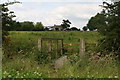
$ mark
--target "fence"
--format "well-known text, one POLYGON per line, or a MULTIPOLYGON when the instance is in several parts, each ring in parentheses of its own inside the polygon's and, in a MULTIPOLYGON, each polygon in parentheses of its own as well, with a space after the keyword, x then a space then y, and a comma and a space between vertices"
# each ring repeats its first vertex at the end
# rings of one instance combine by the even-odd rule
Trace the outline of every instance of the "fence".
POLYGON ((64 43, 63 45, 63 39, 59 38, 42 38, 38 39, 38 48, 41 52, 42 53, 47 53, 54 54, 56 57, 61 56, 62 56, 62 55, 65 51, 66 49, 67 53, 72 53, 73 52, 74 54, 76 52, 80 54, 80 55, 84 55, 85 53, 85 40, 82 38, 81 38, 77 41, 79 42, 66 44, 64 43), (71 52, 69 51, 73 51, 71 52))
POLYGON ((38 40, 38 46, 39 50, 43 53, 45 52, 46 53, 50 53, 51 54, 55 53, 55 55, 56 57, 63 54, 63 39, 57 38, 42 38, 38 40), (59 53, 60 53, 60 54, 59 55, 59 53))

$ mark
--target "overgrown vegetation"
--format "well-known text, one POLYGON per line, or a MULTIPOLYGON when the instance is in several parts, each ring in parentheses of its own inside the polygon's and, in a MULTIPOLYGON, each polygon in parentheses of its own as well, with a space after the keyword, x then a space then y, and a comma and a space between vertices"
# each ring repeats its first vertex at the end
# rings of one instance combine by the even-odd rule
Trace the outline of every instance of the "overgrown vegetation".
POLYGON ((120 37, 119 39, 120 33, 119 35, 120 29, 120 23, 119 25, 120 21, 120 1, 118 2, 111 3, 103 2, 103 8, 104 6, 103 13, 105 15, 106 19, 106 23, 107 25, 103 28, 102 29, 101 34, 102 34, 106 37, 102 40, 103 44, 101 46, 101 50, 104 49, 106 54, 110 52, 114 52, 114 54, 119 56, 118 60, 119 58, 120 60, 120 37))
MULTIPOLYGON (((108 55, 103 57, 99 57, 99 53, 95 53, 94 50, 97 45, 97 40, 98 40, 103 37, 98 34, 98 32, 82 32, 76 31, 64 32, 66 31, 60 32, 55 31, 53 32, 45 31, 43 32, 19 32, 15 31, 17 32, 10 32, 11 44, 4 50, 3 59, 3 78, 118 78, 118 67, 117 62, 114 55, 108 55), (53 67, 54 61, 57 59, 52 59, 52 60, 48 57, 51 55, 45 53, 41 54, 40 53, 38 50, 37 45, 37 39, 42 37, 57 38, 59 37, 64 38, 64 44, 78 43, 78 39, 81 37, 84 37, 86 41, 87 51, 89 53, 85 54, 88 55, 84 58, 82 58, 80 57, 78 52, 76 51, 72 52, 72 50, 70 50, 63 55, 67 55, 69 60, 70 60, 70 64, 66 65, 65 65, 61 68, 57 70, 54 70, 54 65, 53 67), (11 53, 12 54, 8 57, 5 56, 9 54, 11 53), (7 52, 5 51, 6 50, 9 49, 9 51, 7 52)), ((73 45, 73 50, 76 49, 73 45)), ((54 54, 56 53, 51 53, 54 54)))
MULTIPOLYGON (((89 21, 89 27, 84 26, 84 31, 44 31, 38 32, 36 31, 43 30, 43 26, 41 22, 38 22, 34 27, 33 22, 26 21, 28 22, 26 22, 20 23, 12 20, 13 17, 15 17, 14 12, 9 11, 7 6, 11 4, 17 3, 19 2, 12 2, 8 3, 2 4, 2 15, 3 33, 3 37, 4 41, 3 46, 3 69, 2 74, 3 74, 2 78, 119 78, 119 74, 118 69, 120 65, 117 59, 120 59, 120 37, 119 39, 120 33, 119 35, 120 29, 120 2, 111 3, 103 2, 103 11, 99 14, 98 14, 93 18, 89 21), (56 46, 55 43, 57 42, 53 42, 54 49, 50 54, 48 51, 48 42, 44 42, 43 44, 42 53, 39 51, 37 42, 39 38, 64 38, 64 42, 63 57, 65 54, 70 62, 70 63, 56 70, 55 70, 54 66, 54 62, 56 59, 55 54, 60 52, 56 50, 55 51, 56 46), (84 38, 86 43, 86 55, 81 57, 79 54, 80 38, 84 38), (18 31, 11 31, 9 37, 7 31, 14 30, 18 30, 16 29, 25 30, 20 32, 18 31), (88 29, 93 30, 97 29, 99 31, 85 31, 88 29), (99 45, 98 40, 101 40, 99 45), (32 32, 32 30, 34 30, 37 32, 32 32), (97 24, 92 24, 95 23, 97 24), (15 28, 10 28, 13 27, 15 28)), ((65 28, 70 27, 71 22, 68 21, 70 20, 63 20, 63 22, 62 26, 65 28)))
POLYGON ((113 52, 114 54, 119 56, 118 60, 119 58, 120 60, 120 37, 119 39, 120 33, 119 35, 120 31, 120 23, 119 25, 120 21, 120 0, 119 2, 117 1, 115 2, 110 2, 112 3, 107 2, 103 2, 103 5, 101 5, 103 9, 101 13, 99 13, 94 17, 92 17, 89 21, 87 25, 88 27, 91 31, 96 29, 97 31, 98 29, 98 33, 99 31, 101 35, 105 36, 104 39, 103 38, 100 42, 101 46, 100 44, 100 50, 98 51, 105 55, 111 53, 109 52, 113 52))
POLYGON ((2 20, 2 38, 4 42, 5 36, 9 35, 8 34, 9 29, 10 30, 13 25, 13 23, 16 21, 12 19, 15 17, 16 17, 13 11, 9 11, 8 6, 8 5, 12 5, 16 3, 21 3, 17 1, 14 2, 10 2, 1 4, 0 5, 2 8, 1 7, 2 18, 1 16, 2 20))

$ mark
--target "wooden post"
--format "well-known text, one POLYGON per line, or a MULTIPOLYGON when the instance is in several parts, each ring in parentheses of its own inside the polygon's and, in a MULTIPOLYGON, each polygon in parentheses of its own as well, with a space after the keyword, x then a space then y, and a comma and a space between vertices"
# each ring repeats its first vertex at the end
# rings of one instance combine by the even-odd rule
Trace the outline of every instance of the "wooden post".
POLYGON ((49 43, 49 51, 51 54, 52 50, 52 40, 50 40, 49 43))
POLYGON ((63 40, 61 40, 61 57, 63 53, 63 40))
POLYGON ((83 38, 80 38, 80 44, 79 53, 82 55, 86 54, 85 53, 85 42, 83 38))
POLYGON ((56 59, 58 55, 58 40, 56 40, 56 59))
POLYGON ((38 39, 38 48, 42 53, 42 39, 38 39))

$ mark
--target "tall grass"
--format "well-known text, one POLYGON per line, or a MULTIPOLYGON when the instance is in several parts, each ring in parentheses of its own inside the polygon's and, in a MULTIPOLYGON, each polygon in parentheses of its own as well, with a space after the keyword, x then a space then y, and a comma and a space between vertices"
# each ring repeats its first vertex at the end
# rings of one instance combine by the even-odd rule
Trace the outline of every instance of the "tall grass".
MULTIPOLYGON (((9 37, 11 38, 11 42, 6 48, 3 54, 3 71, 2 69, 3 78, 118 78, 118 69, 116 60, 114 60, 114 56, 110 56, 100 57, 97 55, 100 53, 97 53, 93 54, 96 48, 98 42, 97 42, 102 36, 98 34, 100 33, 93 31, 94 32, 70 31, 60 31, 56 32, 56 31, 51 32, 51 31, 38 32, 18 31, 11 31, 9 37), (67 55, 70 62, 70 63, 56 70, 54 70, 54 66, 53 66, 55 59, 51 60, 49 57, 49 54, 41 53, 40 52, 37 47, 37 42, 39 38, 63 38, 64 40, 64 47, 67 50, 64 55, 67 55), (86 44, 86 49, 88 53, 86 57, 82 58, 80 57, 77 49, 79 49, 79 45, 77 46, 69 46, 65 45, 66 44, 79 44, 78 40, 81 38, 82 36, 85 40, 86 44), (12 58, 13 59, 6 58, 6 54, 11 54, 12 58), (67 49, 70 48, 72 49, 67 49)), ((51 54, 55 54, 54 52, 51 54)), ((45 50, 47 50, 46 47, 45 50)))

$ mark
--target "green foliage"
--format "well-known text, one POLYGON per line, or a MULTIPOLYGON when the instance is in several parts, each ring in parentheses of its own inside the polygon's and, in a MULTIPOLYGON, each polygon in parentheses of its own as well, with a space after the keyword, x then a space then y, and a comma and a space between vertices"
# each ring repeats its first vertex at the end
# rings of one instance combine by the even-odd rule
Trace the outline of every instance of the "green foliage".
POLYGON ((11 28, 10 27, 10 31, 44 31, 44 27, 42 23, 41 22, 37 22, 34 26, 34 23, 29 21, 19 22, 14 21, 11 28))
POLYGON ((44 31, 45 29, 45 31, 49 31, 49 28, 45 27, 44 31))
POLYGON ((37 22, 34 29, 36 31, 43 31, 44 29, 44 27, 42 23, 41 22, 37 22))
MULTIPOLYGON (((71 53, 75 53, 75 52, 77 53, 79 49, 79 41, 77 41, 81 38, 79 37, 83 37, 86 41, 86 46, 87 46, 86 50, 90 51, 88 50, 94 51, 94 47, 96 46, 92 47, 91 45, 97 45, 97 40, 101 39, 102 37, 102 36, 98 34, 100 33, 93 31, 94 32, 90 32, 74 31, 67 32, 65 31, 66 32, 61 31, 63 32, 51 31, 53 32, 45 31, 36 32, 34 31, 11 31, 10 34, 10 38, 11 36, 12 43, 11 47, 10 47, 12 51, 17 51, 15 52, 22 50, 26 53, 27 52, 28 54, 30 50, 31 51, 33 47, 36 47, 37 49, 37 40, 40 38, 46 38, 44 37, 51 38, 63 38, 64 40, 64 48, 69 51, 66 52, 71 53)), ((45 51, 47 50, 49 46, 47 44, 48 42, 45 41, 44 43, 46 43, 43 45, 47 45, 42 47, 45 47, 42 49, 46 49, 45 51)), ((56 43, 55 40, 54 43, 56 43)))
POLYGON ((2 12, 1 10, 2 14, 2 32, 3 30, 2 35, 4 41, 4 37, 8 35, 8 34, 7 30, 8 32, 12 26, 12 25, 14 21, 12 18, 17 17, 15 16, 13 11, 9 11, 8 6, 9 5, 11 5, 15 3, 21 3, 19 2, 10 2, 1 4, 0 5, 2 8, 2 12))
MULTIPOLYGON (((93 44, 97 44, 97 40, 98 40, 103 37, 97 33, 99 32, 92 31, 91 32, 77 31, 63 32, 52 31, 54 32, 44 31, 39 32, 33 31, 10 31, 11 43, 12 44, 6 47, 10 49, 9 50, 7 53, 11 53, 12 54, 11 59, 5 57, 4 51, 3 54, 2 67, 3 65, 2 70, 3 78, 118 78, 118 74, 117 63, 115 60, 114 55, 112 58, 111 56, 101 57, 98 56, 97 53, 93 54, 88 54, 89 56, 82 58, 79 55, 78 57, 79 53, 76 50, 78 49, 74 46, 75 47, 71 50, 68 51, 67 54, 65 53, 68 57, 71 63, 67 65, 66 65, 61 68, 57 70, 54 70, 54 65, 53 67, 54 58, 52 61, 48 56, 51 54, 47 53, 41 53, 38 50, 37 46, 38 46, 37 42, 39 38, 47 37, 52 38, 64 38, 64 46, 65 48, 65 44, 72 44, 77 42, 80 37, 81 37, 85 38, 87 46, 87 50, 93 52, 95 47, 93 47, 93 44), (72 52, 74 49, 74 52, 73 53, 68 53, 71 51, 72 52)), ((44 49, 48 47, 46 45, 44 49)), ((54 55, 55 55, 55 53, 51 53, 54 55)))
POLYGON ((40 52, 36 55, 35 60, 36 62, 37 60, 38 64, 45 64, 50 62, 50 58, 48 57, 51 56, 47 53, 42 53, 40 52))
POLYGON ((73 28, 70 28, 70 30, 74 31, 78 31, 79 29, 75 27, 71 27, 73 28))
POLYGON ((23 31, 32 31, 34 27, 34 26, 33 22, 27 21, 23 21, 25 22, 21 22, 21 26, 23 31))
POLYGON ((117 63, 114 59, 114 57, 110 55, 108 55, 104 57, 97 57, 97 55, 91 55, 90 57, 86 57, 83 59, 77 56, 71 56, 71 58, 69 58, 72 62, 72 63, 65 65, 59 69, 58 70, 54 70, 52 64, 53 63, 45 64, 37 64, 37 62, 30 58, 21 58, 17 56, 12 60, 10 60, 4 63, 3 64, 2 78, 119 78, 117 63), (75 61, 72 61, 73 60, 75 61))
POLYGON ((85 25, 83 28, 84 31, 87 31, 88 29, 85 25))
POLYGON ((106 20, 105 15, 101 13, 96 13, 98 14, 93 17, 92 16, 87 25, 87 26, 90 31, 96 30, 100 31, 98 30, 104 30, 102 28, 106 26, 106 21, 105 23, 106 20))
POLYGON ((70 27, 71 22, 68 20, 63 20, 63 23, 60 25, 64 28, 63 29, 70 27))
POLYGON ((22 30, 21 25, 21 23, 19 22, 14 21, 12 26, 10 30, 11 31, 17 31, 22 30))
MULTIPOLYGON (((6 59, 9 53, 11 56, 18 55, 24 55, 22 56, 27 57, 31 56, 28 54, 40 54, 39 50, 38 52, 37 44, 38 46, 37 42, 39 38, 46 38, 44 37, 51 38, 63 38, 64 40, 64 48, 63 50, 64 54, 68 54, 68 55, 76 53, 80 52, 79 51, 79 41, 78 41, 80 37, 83 37, 86 41, 86 51, 91 51, 92 53, 95 49, 97 42, 98 38, 99 39, 103 37, 101 36, 96 32, 90 32, 74 31, 66 32, 62 32, 52 31, 54 32, 44 31, 37 32, 35 31, 11 31, 9 36, 8 39, 10 38, 11 39, 7 41, 9 41, 12 43, 7 44, 4 49, 3 51, 4 51, 3 55, 4 55, 6 59)), ((53 42, 53 49, 52 53, 49 53, 48 50, 49 50, 48 41, 44 41, 43 43, 44 45, 43 44, 43 49, 42 51, 46 54, 44 55, 48 54, 52 54, 54 59, 55 56, 56 50, 56 41, 53 42)), ((59 45, 58 53, 60 53, 60 47, 59 45)), ((40 61, 38 60, 37 60, 35 61, 40 61)), ((59 44, 60 46, 60 41, 59 44)))
POLYGON ((112 52, 113 52, 117 55, 119 55, 119 60, 120 58, 120 37, 119 39, 120 33, 119 35, 120 29, 120 23, 119 25, 120 21, 120 0, 119 2, 111 3, 103 2, 103 9, 104 7, 103 11, 102 11, 106 18, 107 25, 103 28, 102 27, 102 31, 99 32, 102 33, 105 37, 102 41, 101 46, 100 47, 102 51, 103 49, 103 53, 109 52, 107 53, 112 52))

